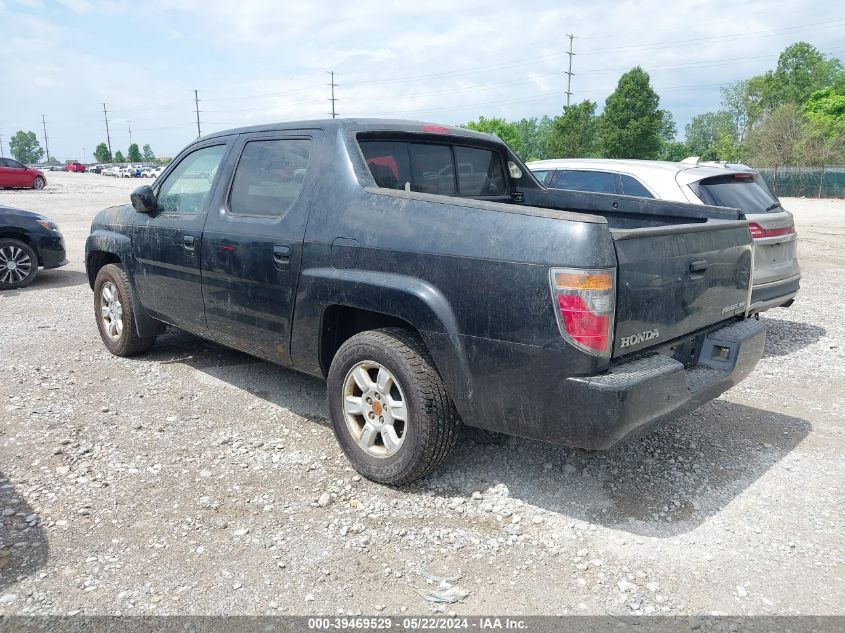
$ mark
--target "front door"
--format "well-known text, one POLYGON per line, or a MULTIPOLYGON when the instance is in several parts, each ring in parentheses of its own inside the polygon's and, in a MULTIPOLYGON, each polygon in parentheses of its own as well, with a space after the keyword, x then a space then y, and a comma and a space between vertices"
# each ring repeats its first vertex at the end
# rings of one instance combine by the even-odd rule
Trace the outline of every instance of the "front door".
POLYGON ((132 246, 136 266, 134 281, 142 305, 154 317, 190 331, 203 332, 207 330, 202 297, 201 272, 202 232, 210 199, 220 176, 220 168, 232 137, 210 140, 203 146, 192 148, 182 156, 157 187, 158 211, 152 215, 136 213, 134 224, 132 246))
POLYGON ((289 349, 291 324, 309 202, 314 184, 318 130, 243 134, 235 147, 228 172, 215 197, 203 236, 203 292, 207 319, 211 337, 225 344, 281 364, 292 364, 289 349))
POLYGON ((32 177, 28 172, 26 166, 15 160, 7 158, 0 158, 0 187, 27 187, 31 186, 32 177))

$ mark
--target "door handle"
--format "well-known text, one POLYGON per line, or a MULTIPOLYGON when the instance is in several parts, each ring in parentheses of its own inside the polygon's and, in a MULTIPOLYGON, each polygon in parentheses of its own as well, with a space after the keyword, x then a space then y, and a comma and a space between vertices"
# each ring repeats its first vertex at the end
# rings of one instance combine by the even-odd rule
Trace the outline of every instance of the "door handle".
POLYGON ((290 247, 285 245, 274 245, 273 250, 273 261, 277 268, 285 268, 289 266, 290 262, 290 247))
POLYGON ((187 235, 183 235, 183 245, 186 250, 193 251, 195 247, 195 238, 193 235, 189 235, 185 234, 187 235))
POLYGON ((697 260, 689 263, 689 270, 691 278, 692 277, 702 276, 709 266, 709 262, 706 260, 697 260))

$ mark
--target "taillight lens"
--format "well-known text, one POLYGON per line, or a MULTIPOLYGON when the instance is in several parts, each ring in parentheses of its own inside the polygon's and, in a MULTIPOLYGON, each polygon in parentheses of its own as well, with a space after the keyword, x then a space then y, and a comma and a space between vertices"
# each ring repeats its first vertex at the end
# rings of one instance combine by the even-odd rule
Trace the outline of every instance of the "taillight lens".
POLYGON ((749 226, 752 238, 756 239, 781 236, 789 235, 795 233, 795 229, 794 224, 786 227, 771 229, 765 229, 758 224, 751 222, 749 226))
POLYGON ((585 269, 551 268, 550 273, 550 281, 552 293, 555 303, 555 311, 560 331, 564 338, 581 350, 596 356, 609 357, 611 353, 615 308, 615 269, 585 269))

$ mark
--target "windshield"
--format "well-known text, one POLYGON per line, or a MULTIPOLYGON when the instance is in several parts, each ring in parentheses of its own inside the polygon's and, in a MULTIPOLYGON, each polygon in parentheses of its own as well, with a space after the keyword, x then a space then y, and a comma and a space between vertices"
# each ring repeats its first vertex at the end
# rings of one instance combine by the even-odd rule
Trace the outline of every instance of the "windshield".
POLYGON ((698 183, 698 195, 705 204, 736 208, 748 213, 757 213, 776 210, 780 207, 778 200, 771 194, 765 183, 759 175, 743 172, 744 173, 731 174, 704 179, 698 183))

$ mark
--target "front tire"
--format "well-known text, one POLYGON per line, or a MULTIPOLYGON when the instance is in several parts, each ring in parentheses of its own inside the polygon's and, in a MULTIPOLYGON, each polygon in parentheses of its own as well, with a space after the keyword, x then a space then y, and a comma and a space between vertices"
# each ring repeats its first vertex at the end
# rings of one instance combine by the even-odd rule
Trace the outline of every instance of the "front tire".
POLYGON ((7 238, 0 240, 0 290, 8 290, 22 288, 30 284, 35 279, 38 269, 38 258, 34 250, 27 244, 19 240, 7 238))
POLYGON ((133 291, 127 275, 123 268, 116 264, 107 264, 101 268, 97 275, 94 288, 94 306, 95 316, 101 337, 108 350, 116 356, 124 357, 136 355, 148 351, 154 344, 157 337, 142 337, 138 335, 132 301, 133 291))
POLYGON ((342 449, 356 470, 369 479, 387 485, 404 485, 429 474, 445 461, 456 442, 461 424, 456 410, 425 346, 416 334, 398 328, 362 332, 352 337, 342 345, 333 359, 328 376, 329 409, 335 434, 342 449))
POLYGON ((45 186, 46 183, 44 178, 40 176, 36 176, 33 180, 32 189, 37 190, 42 190, 45 186))

